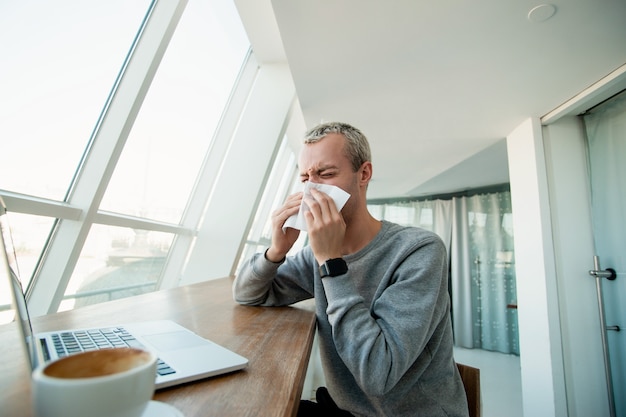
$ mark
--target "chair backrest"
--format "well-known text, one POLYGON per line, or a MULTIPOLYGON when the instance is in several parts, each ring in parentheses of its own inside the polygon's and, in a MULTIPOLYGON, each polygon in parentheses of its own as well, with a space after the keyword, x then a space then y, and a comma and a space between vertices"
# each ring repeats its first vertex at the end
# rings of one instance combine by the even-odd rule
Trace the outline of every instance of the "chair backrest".
POLYGON ((481 417, 481 402, 480 379, 480 369, 466 365, 457 363, 457 367, 461 376, 464 386, 467 398, 469 410, 469 417, 481 417))

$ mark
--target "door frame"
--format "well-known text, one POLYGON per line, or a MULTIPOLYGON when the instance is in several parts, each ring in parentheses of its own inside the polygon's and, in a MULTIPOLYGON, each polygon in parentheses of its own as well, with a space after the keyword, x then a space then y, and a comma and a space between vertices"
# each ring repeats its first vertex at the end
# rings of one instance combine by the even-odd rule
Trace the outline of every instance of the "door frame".
POLYGON ((557 297, 551 301, 558 305, 560 320, 560 329, 563 371, 568 416, 609 415, 607 390, 604 367, 599 312, 594 278, 587 272, 593 268, 593 257, 596 253, 593 241, 593 229, 591 213, 591 189, 588 174, 588 159, 584 128, 577 115, 626 88, 626 64, 595 84, 541 119, 544 154, 549 193, 549 200, 557 289, 557 297))

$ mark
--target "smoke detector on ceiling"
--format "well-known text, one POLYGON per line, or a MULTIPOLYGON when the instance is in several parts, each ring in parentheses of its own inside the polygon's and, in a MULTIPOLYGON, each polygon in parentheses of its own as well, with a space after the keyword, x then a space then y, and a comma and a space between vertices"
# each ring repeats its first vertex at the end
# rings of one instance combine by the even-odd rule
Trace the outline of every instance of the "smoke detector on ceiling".
POLYGON ((535 7, 530 10, 527 17, 530 22, 535 23, 539 23, 547 20, 553 16, 556 11, 556 6, 549 4, 543 4, 535 7))

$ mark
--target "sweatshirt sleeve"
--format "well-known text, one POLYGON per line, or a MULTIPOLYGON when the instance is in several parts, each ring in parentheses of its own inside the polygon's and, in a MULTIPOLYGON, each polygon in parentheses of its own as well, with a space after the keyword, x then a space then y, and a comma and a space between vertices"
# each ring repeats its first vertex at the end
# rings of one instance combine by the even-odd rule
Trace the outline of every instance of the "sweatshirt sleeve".
POLYGON ((387 286, 378 293, 371 305, 367 305, 359 294, 350 275, 351 271, 339 277, 321 279, 328 301, 327 313, 332 329, 332 337, 340 357, 363 390, 371 395, 382 395, 392 389, 422 354, 428 355, 429 343, 443 320, 448 319, 449 300, 447 290, 447 264, 445 247, 438 237, 430 236, 404 248, 401 252, 389 255, 391 263, 387 286))
POLYGON ((302 250, 295 256, 289 257, 282 262, 275 263, 266 259, 263 252, 255 254, 243 264, 233 283, 233 296, 235 301, 243 305, 277 306, 289 305, 313 297, 313 273, 306 256, 307 250, 302 250))

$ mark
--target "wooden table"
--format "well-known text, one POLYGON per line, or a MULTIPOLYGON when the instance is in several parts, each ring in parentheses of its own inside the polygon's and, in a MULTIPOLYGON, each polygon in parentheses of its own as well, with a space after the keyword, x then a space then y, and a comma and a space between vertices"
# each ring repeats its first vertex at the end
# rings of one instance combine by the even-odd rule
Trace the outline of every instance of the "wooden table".
MULTIPOLYGON (((250 364, 244 370, 158 391, 153 399, 173 405, 187 417, 202 416, 236 417, 253 416, 296 416, 313 341, 315 325, 315 314, 309 307, 249 307, 237 305, 232 298, 230 277, 211 281, 109 302, 37 318, 32 321, 35 332, 73 327, 102 326, 123 322, 159 319, 171 319, 199 334, 247 358, 250 364)), ((26 357, 19 347, 19 334, 15 324, 0 326, 0 415, 8 417, 32 417, 30 402, 30 377, 26 357)))

